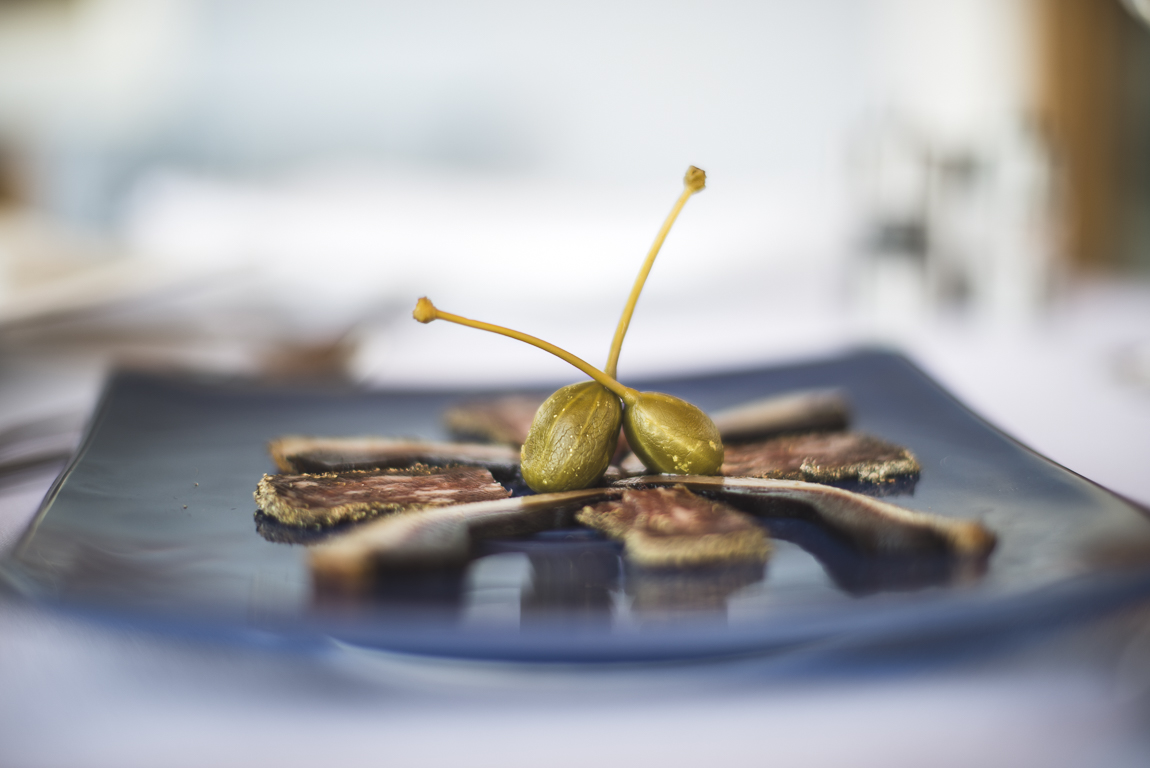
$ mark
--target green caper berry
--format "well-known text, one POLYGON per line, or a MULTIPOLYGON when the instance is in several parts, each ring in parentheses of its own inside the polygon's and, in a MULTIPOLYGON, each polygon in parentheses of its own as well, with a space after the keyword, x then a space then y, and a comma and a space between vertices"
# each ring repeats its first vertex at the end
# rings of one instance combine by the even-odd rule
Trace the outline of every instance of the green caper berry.
POLYGON ((631 448, 647 468, 657 473, 704 475, 719 474, 724 459, 724 448, 718 430, 711 419, 700 409, 683 400, 666 394, 647 392, 638 394, 633 401, 627 403, 623 417, 623 428, 631 448))
POLYGON ((617 396, 594 380, 563 387, 548 398, 538 410, 521 451, 521 471, 526 484, 535 492, 553 492, 582 489, 599 483, 615 452, 621 425, 622 407, 617 396))

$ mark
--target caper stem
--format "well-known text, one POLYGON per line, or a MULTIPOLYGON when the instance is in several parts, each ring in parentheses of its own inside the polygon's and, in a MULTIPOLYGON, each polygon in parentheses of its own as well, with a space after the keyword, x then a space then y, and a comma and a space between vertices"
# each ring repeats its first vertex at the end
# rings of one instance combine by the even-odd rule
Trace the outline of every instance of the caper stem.
POLYGON ((578 357, 546 341, 512 329, 444 312, 435 307, 427 298, 423 297, 418 301, 413 317, 420 322, 425 323, 438 319, 510 337, 540 348, 562 359, 577 368, 614 393, 628 405, 633 405, 639 394, 636 390, 626 387, 610 376, 578 357))
POLYGON ((605 371, 611 377, 617 376, 617 364, 624 338, 640 294, 655 260, 671 228, 688 199, 696 192, 702 190, 705 185, 705 173, 700 169, 690 166, 684 179, 684 189, 661 228, 636 279, 620 320, 611 347, 605 371))

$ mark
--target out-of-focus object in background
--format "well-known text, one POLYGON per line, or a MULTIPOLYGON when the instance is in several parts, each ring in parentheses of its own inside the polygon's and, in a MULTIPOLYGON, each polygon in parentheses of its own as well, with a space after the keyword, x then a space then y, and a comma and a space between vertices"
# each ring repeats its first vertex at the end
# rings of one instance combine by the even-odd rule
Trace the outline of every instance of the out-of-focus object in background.
POLYGON ((857 209, 861 218, 860 261, 850 282, 864 312, 875 326, 897 333, 900 325, 921 320, 926 311, 926 265, 927 231, 926 192, 928 185, 924 150, 910 128, 898 122, 890 121, 872 129, 859 143, 852 169, 856 177, 857 209))
POLYGON ((1065 247, 1070 263, 1082 273, 1150 271, 1150 134, 1150 34, 1144 24, 1147 0, 1125 0, 1124 4, 1091 0, 1044 0, 1035 4, 1038 34, 1036 104, 1065 176, 1065 247))
POLYGON ((1049 299, 1061 259, 1059 239, 1053 233, 1059 214, 1057 159, 1034 113, 1035 8, 1031 2, 908 3, 894 1, 875 5, 877 86, 868 117, 856 126, 848 148, 849 181, 856 217, 853 237, 855 255, 851 285, 861 317, 872 334, 892 340, 905 339, 921 322, 943 316, 986 322, 1033 321, 1049 299))
POLYGON ((1123 4, 1138 18, 1144 22, 1150 28, 1150 0, 1122 0, 1123 4))
POLYGON ((0 330, 7 333, 55 322, 82 319, 169 289, 179 282, 172 269, 133 259, 107 241, 74 231, 25 209, 13 208, 0 213, 0 330))
POLYGON ((992 7, 975 2, 959 8, 933 2, 930 12, 900 5, 885 22, 892 49, 889 82, 877 113, 885 116, 855 133, 851 168, 860 246, 853 284, 864 315, 880 335, 892 336, 929 316, 959 310, 978 321, 1020 323, 1036 319, 1064 278, 1145 272, 1150 266, 1150 86, 1150 35, 1140 22, 1150 2, 1127 0, 1128 14, 1117 1, 1038 0, 992 7), (922 66, 918 74, 902 76, 892 64, 908 65, 911 52, 922 66), (982 96, 960 87, 971 82, 988 91, 982 96), (995 26, 1001 28, 982 42, 974 40, 995 26))
POLYGON ((1054 224, 1057 214, 1055 177, 1049 150, 1040 133, 1026 122, 1012 127, 977 145, 950 147, 904 120, 889 118, 868 128, 858 136, 852 166, 861 240, 853 285, 862 310, 878 333, 896 333, 938 311, 966 310, 982 321, 1024 321, 1034 319, 1048 300, 1061 264, 1054 224))
POLYGON ((1150 393, 1150 339, 1128 345, 1118 350, 1116 357, 1115 369, 1117 375, 1120 380, 1134 385, 1150 393))
POLYGON ((312 327, 287 310, 276 296, 262 296, 260 276, 248 264, 195 264, 143 257, 104 237, 75 230, 19 206, 0 210, 0 354, 20 356, 59 355, 78 367, 102 369, 115 364, 134 367, 191 369, 248 375, 277 375, 310 378, 342 377, 346 355, 346 328, 312 327))

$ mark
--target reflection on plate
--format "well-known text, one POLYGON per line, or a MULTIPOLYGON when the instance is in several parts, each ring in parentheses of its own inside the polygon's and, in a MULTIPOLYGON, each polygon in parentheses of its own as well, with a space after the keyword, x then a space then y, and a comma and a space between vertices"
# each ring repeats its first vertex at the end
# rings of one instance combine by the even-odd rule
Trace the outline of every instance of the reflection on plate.
POLYGON ((841 387, 853 401, 856 428, 911 449, 924 467, 918 482, 887 490, 894 504, 943 516, 979 519, 998 534, 1000 544, 988 562, 975 567, 931 556, 902 558, 867 556, 811 521, 784 517, 763 518, 776 550, 767 565, 666 572, 645 570, 623 562, 619 545, 577 525, 524 538, 483 541, 467 568, 388 575, 365 596, 338 595, 312 588, 305 549, 324 535, 287 529, 253 512, 252 492, 262 473, 272 470, 265 442, 282 434, 356 435, 365 433, 443 439, 440 416, 445 406, 478 393, 299 391, 196 379, 120 374, 112 380, 84 445, 17 549, 1 566, 7 580, 29 597, 100 616, 240 639, 259 633, 295 641, 338 639, 401 651, 516 660, 652 660, 766 651, 834 636, 841 641, 929 632, 1004 632, 1045 620, 1061 620, 1150 594, 1150 525, 1143 511, 1021 447, 980 421, 900 356, 865 351, 817 363, 641 385, 685 398, 711 410, 798 388, 841 387))

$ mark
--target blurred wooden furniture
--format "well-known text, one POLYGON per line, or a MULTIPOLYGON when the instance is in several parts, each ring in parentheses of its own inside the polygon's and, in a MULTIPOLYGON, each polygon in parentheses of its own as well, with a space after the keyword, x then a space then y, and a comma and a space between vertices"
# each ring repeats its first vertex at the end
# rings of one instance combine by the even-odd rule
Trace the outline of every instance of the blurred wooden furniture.
POLYGON ((1090 271, 1109 269, 1150 269, 1150 122, 1150 31, 1116 0, 1037 0, 1039 95, 1041 120, 1048 130, 1065 177, 1066 251, 1074 266, 1090 271))

